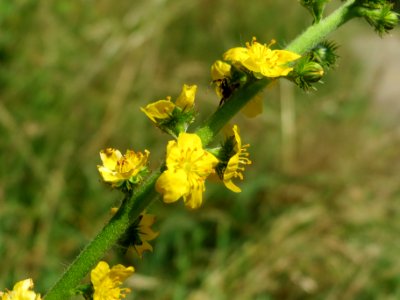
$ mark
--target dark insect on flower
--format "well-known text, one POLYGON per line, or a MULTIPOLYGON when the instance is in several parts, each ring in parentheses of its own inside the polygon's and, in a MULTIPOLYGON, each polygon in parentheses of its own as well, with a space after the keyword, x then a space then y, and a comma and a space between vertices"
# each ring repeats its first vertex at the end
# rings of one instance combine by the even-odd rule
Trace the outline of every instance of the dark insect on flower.
POLYGON ((215 82, 218 88, 221 95, 221 99, 219 103, 219 106, 222 106, 230 97, 234 92, 234 91, 240 87, 240 83, 236 82, 237 83, 231 83, 229 78, 224 78, 219 80, 217 81, 219 82, 215 82))

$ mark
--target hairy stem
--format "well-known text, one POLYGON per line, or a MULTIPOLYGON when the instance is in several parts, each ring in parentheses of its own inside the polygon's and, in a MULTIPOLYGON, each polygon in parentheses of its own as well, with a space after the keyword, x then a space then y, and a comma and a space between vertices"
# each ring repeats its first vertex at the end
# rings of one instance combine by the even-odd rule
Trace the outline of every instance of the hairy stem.
POLYGON ((328 34, 334 31, 342 25, 351 19, 357 16, 356 12, 354 8, 354 4, 357 0, 349 0, 339 8, 330 15, 324 19, 317 23, 309 27, 300 35, 286 47, 286 50, 292 51, 301 54, 308 50, 312 48, 325 39, 328 34))
MULTIPOLYGON (((93 267, 116 242, 119 238, 127 229, 132 222, 136 220, 139 215, 157 196, 154 187, 157 179, 161 173, 162 167, 157 171, 153 173, 135 192, 132 196, 125 198, 122 205, 115 216, 108 222, 98 235, 94 238, 69 267, 44 298, 47 300, 54 300, 67 299, 72 296, 74 289, 93 267)), ((264 88, 271 81, 267 79, 264 79, 246 84, 244 87, 234 93, 229 100, 212 115, 208 119, 203 126, 196 131, 201 138, 205 146, 212 141, 216 135, 242 107, 264 88)), ((301 54, 314 46, 321 41, 330 33, 349 20, 354 16, 352 6, 356 0, 349 0, 329 16, 318 23, 310 27, 293 41, 286 49, 301 54)))
POLYGON ((104 227, 100 232, 82 251, 44 298, 47 300, 52 300, 69 299, 73 294, 73 290, 93 267, 116 242, 122 234, 126 231, 132 220, 136 220, 140 213, 155 199, 157 195, 154 188, 155 183, 161 172, 154 172, 137 190, 133 195, 124 199, 122 204, 118 211, 104 227))

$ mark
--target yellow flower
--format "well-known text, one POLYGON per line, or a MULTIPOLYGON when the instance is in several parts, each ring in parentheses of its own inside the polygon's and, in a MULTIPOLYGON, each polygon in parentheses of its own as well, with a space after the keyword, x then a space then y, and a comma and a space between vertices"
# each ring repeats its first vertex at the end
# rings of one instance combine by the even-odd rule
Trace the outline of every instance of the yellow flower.
MULTIPOLYGON (((155 216, 143 212, 134 223, 130 225, 123 237, 118 242, 123 246, 128 248, 131 247, 136 251, 140 258, 142 258, 143 252, 147 250, 152 252, 153 248, 149 242, 150 241, 155 239, 159 234, 158 232, 154 232, 151 227, 155 221, 155 216)), ((114 214, 117 212, 118 208, 112 208, 111 213, 114 214)))
POLYGON ((187 111, 192 108, 193 108, 197 86, 192 84, 191 86, 184 84, 180 95, 174 104, 171 100, 171 97, 166 97, 166 100, 159 100, 153 103, 148 104, 145 108, 140 108, 147 116, 151 120, 155 123, 157 123, 157 120, 163 120, 171 118, 173 112, 177 107, 182 111, 187 111))
POLYGON ((101 166, 97 166, 99 172, 102 178, 105 182, 110 183, 114 187, 119 187, 125 181, 129 180, 134 181, 135 176, 138 176, 141 171, 145 170, 148 158, 150 152, 146 149, 144 153, 140 152, 135 152, 132 150, 127 150, 126 154, 122 155, 120 151, 116 149, 110 148, 106 149, 101 151, 100 155, 103 165, 101 166))
POLYGON ((153 248, 148 241, 155 239, 159 234, 158 232, 154 232, 151 227, 155 221, 155 217, 156 216, 144 213, 139 216, 139 223, 136 227, 134 239, 137 241, 133 244, 133 247, 140 257, 141 258, 144 251, 148 250, 152 252, 153 248))
POLYGON ((233 48, 227 51, 223 56, 225 60, 240 64, 247 69, 255 73, 259 73, 266 77, 273 78, 287 75, 293 68, 287 66, 288 63, 301 57, 299 54, 285 50, 272 50, 268 47, 276 42, 274 40, 268 45, 263 45, 257 42, 254 37, 251 43, 246 43, 246 48, 240 47, 233 48))
POLYGON ((91 280, 94 289, 93 300, 115 300, 125 298, 127 293, 132 291, 128 288, 120 288, 120 285, 134 272, 134 268, 132 266, 128 267, 118 264, 110 269, 109 265, 105 261, 100 261, 97 265, 91 272, 91 280))
POLYGON ((181 133, 176 141, 169 141, 167 146, 166 163, 167 170, 162 173, 156 183, 156 190, 163 195, 164 202, 169 203, 174 202, 183 197, 185 205, 192 209, 197 208, 202 204, 202 194, 205 190, 205 180, 210 174, 214 172, 214 166, 218 163, 218 159, 207 151, 203 149, 201 139, 195 134, 181 133))
POLYGON ((32 289, 34 285, 32 279, 27 279, 20 281, 15 284, 12 291, 2 292, 0 292, 0 294, 1 300, 41 300, 40 294, 36 294, 35 292, 30 289, 32 289))
POLYGON ((237 125, 234 125, 231 133, 227 140, 228 148, 227 155, 229 160, 222 165, 222 174, 220 174, 226 187, 232 191, 238 193, 242 190, 231 181, 237 177, 243 180, 243 176, 244 166, 252 163, 248 158, 249 154, 247 151, 248 145, 242 145, 241 139, 239 133, 239 129, 237 125))

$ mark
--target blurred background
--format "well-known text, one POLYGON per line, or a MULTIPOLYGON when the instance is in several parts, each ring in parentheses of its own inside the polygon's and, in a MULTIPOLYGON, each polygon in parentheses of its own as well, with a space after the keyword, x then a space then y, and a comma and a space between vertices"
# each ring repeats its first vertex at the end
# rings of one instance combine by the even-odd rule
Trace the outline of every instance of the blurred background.
MULTIPOLYGON (((288 82, 282 82, 264 92, 264 114, 251 120, 239 114, 233 121, 241 126, 242 140, 251 144, 250 153, 254 164, 247 168, 241 194, 234 194, 218 183, 208 182, 204 206, 197 211, 186 211, 181 201, 170 206, 157 201, 148 211, 158 216, 154 227, 161 235, 153 242, 154 252, 145 254, 142 260, 114 249, 105 257, 109 262, 135 266, 136 272, 127 283, 134 291, 130 299, 396 299, 400 296, 400 122, 400 70, 400 32, 398 28, 382 39, 362 20, 354 20, 329 37, 339 44, 339 66, 325 77, 316 92, 304 93, 288 82)), ((157 131, 138 108, 152 101, 179 94, 183 83, 198 85, 197 106, 200 114, 197 124, 217 108, 218 100, 210 83, 209 67, 226 49, 244 44, 254 36, 267 44, 273 37, 282 48, 312 22, 308 12, 295 1, 260 1, 230 0, 66 1, 2 0, 0 4, 0 224, 0 290, 11 288, 14 282, 30 277, 35 280, 35 290, 44 294, 86 244, 110 218, 109 211, 122 197, 100 182, 96 167, 100 163, 99 150, 108 147, 151 151, 151 164, 155 169, 162 159, 168 136, 157 131)), ((329 7, 328 12, 341 3, 337 0, 329 7)))

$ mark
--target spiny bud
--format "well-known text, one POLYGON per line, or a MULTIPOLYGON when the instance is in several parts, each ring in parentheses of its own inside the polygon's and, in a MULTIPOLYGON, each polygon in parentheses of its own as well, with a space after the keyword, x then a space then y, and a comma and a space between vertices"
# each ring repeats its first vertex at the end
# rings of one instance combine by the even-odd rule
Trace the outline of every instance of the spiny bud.
POLYGON ((328 69, 334 66, 335 66, 338 55, 336 54, 337 46, 334 42, 326 41, 324 41, 316 46, 309 52, 310 60, 318 63, 325 68, 328 69))
POLYGON ((309 83, 313 83, 317 82, 322 78, 324 74, 324 70, 322 66, 318 63, 312 61, 307 63, 306 63, 301 70, 298 70, 299 75, 303 78, 302 79, 309 83))
POLYGON ((288 78, 297 84, 301 88, 304 90, 308 90, 312 88, 312 84, 320 81, 324 74, 324 70, 322 66, 318 63, 313 61, 309 61, 308 59, 304 59, 298 63, 293 70, 288 78))

